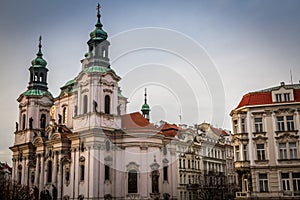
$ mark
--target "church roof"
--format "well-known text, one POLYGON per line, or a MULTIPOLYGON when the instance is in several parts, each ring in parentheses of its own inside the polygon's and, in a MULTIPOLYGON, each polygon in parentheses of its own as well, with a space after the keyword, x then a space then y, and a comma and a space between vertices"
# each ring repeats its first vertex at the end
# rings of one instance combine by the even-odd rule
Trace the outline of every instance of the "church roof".
POLYGON ((122 129, 147 129, 158 130, 155 126, 150 123, 140 112, 133 112, 135 113, 125 114, 127 115, 122 115, 121 120, 122 118, 122 129))
POLYGON ((27 91, 23 93, 25 96, 40 96, 47 95, 51 97, 52 98, 53 98, 52 94, 48 91, 41 90, 37 89, 28 89, 27 91))

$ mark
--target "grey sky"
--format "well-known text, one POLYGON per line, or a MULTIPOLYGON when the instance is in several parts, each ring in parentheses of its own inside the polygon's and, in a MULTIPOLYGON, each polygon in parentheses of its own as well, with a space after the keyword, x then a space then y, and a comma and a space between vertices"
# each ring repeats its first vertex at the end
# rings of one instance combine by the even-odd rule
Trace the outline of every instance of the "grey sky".
MULTIPOLYGON (((290 70, 292 70, 294 83, 299 82, 300 76, 300 11, 300 0, 253 0, 249 1, 231 0, 211 0, 203 1, 195 0, 185 1, 167 0, 163 1, 117 0, 101 1, 102 24, 110 36, 115 36, 122 32, 137 28, 152 27, 164 28, 176 31, 198 43, 209 56, 221 78, 225 95, 225 109, 219 111, 224 120, 218 120, 214 123, 224 128, 231 129, 229 113, 239 102, 244 93, 276 85, 281 81, 290 82, 290 70)), ((86 43, 96 21, 96 7, 97 1, 67 0, 61 1, 55 0, 51 1, 29 0, 24 1, 14 0, 2 0, 0 4, 0 46, 1 72, 0 87, 2 92, 0 108, 1 114, 0 139, 0 160, 10 162, 11 158, 8 148, 13 143, 15 123, 18 117, 18 105, 16 100, 19 95, 26 90, 29 77, 28 69, 37 52, 38 36, 43 35, 43 52, 49 68, 49 89, 55 97, 59 94, 59 88, 67 81, 75 77, 80 70, 80 61, 87 49, 86 43)), ((187 69, 189 66, 181 60, 166 53, 157 53, 151 49, 131 54, 115 63, 116 67, 112 66, 119 75, 124 77, 121 83, 124 95, 128 96, 131 103, 128 108, 130 112, 139 110, 143 100, 143 86, 149 86, 149 102, 152 107, 153 120, 161 118, 170 122, 178 123, 180 110, 176 102, 176 97, 169 91, 174 91, 178 88, 187 92, 191 89, 191 98, 182 99, 181 95, 186 94, 177 92, 179 100, 183 103, 182 122, 189 124, 212 120, 211 111, 213 106, 218 106, 211 104, 211 97, 204 76, 199 83, 187 69), (163 79, 171 85, 167 93, 158 85, 138 85, 134 88, 135 83, 142 83, 143 77, 137 75, 142 73, 163 79), (195 113, 193 105, 197 100, 199 110, 195 113), (181 80, 186 81, 186 85, 175 85, 181 80), (130 86, 131 90, 125 89, 130 86), (137 79, 132 81, 132 77, 137 79)), ((147 40, 156 40, 158 35, 147 35, 147 40)))

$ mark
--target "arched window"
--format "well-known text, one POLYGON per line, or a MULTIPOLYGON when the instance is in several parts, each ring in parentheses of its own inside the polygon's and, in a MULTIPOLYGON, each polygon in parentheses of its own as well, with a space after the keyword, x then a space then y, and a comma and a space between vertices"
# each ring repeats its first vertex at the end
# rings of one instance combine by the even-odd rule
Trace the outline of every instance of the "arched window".
POLYGON ((65 106, 63 109, 63 124, 66 124, 67 122, 67 109, 65 106))
POLYGON ((107 95, 105 97, 105 114, 110 114, 110 97, 111 96, 107 95))
POLYGON ((33 81, 33 73, 30 73, 30 81, 33 81))
POLYGON ((105 143, 105 145, 106 151, 110 151, 110 143, 108 139, 105 143))
POLYGON ((34 81, 38 81, 38 73, 35 73, 34 77, 34 81))
POLYGON ((88 109, 88 99, 87 95, 84 95, 83 100, 83 114, 86 114, 88 109))
POLYGON ((47 174, 47 182, 50 183, 52 182, 52 161, 50 160, 48 161, 47 174))
POLYGON ((43 82, 44 77, 43 73, 40 73, 39 81, 42 82, 43 82))
POLYGON ((102 49, 102 57, 104 57, 105 59, 106 55, 106 51, 104 47, 102 49))
POLYGON ((22 178, 22 165, 19 165, 18 168, 18 180, 17 178, 18 184, 21 184, 22 178))
POLYGON ((132 171, 131 169, 128 173, 128 193, 137 193, 137 171, 132 169, 132 171))
POLYGON ((24 113, 22 116, 22 129, 24 130, 26 126, 26 116, 24 113))
POLYGON ((40 128, 43 129, 46 127, 46 115, 44 114, 42 114, 40 120, 40 128))

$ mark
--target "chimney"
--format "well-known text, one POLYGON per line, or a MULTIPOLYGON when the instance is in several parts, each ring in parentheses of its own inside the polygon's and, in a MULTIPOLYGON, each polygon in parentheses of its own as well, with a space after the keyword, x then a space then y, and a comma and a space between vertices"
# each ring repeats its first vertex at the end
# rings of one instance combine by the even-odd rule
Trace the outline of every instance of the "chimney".
POLYGON ((280 85, 283 86, 286 84, 284 82, 280 82, 280 85))

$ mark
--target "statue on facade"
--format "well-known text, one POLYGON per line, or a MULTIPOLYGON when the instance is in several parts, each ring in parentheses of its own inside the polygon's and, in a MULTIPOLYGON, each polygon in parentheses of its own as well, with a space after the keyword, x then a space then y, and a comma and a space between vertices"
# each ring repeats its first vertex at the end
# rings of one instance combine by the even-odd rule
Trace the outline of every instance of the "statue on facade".
POLYGON ((94 110, 94 112, 99 112, 97 110, 98 103, 97 105, 97 103, 94 99, 93 104, 94 108, 93 106, 94 110))
POLYGON ((37 200, 39 199, 39 190, 36 185, 35 187, 34 185, 33 191, 34 199, 37 200))
POLYGON ((18 122, 16 122, 16 130, 15 130, 17 133, 18 129, 18 122))
POLYGON ((58 192, 57 188, 52 184, 52 198, 53 200, 57 200, 57 196, 58 192))
POLYGON ((158 170, 156 170, 152 172, 152 193, 159 193, 158 181, 159 179, 158 170))

